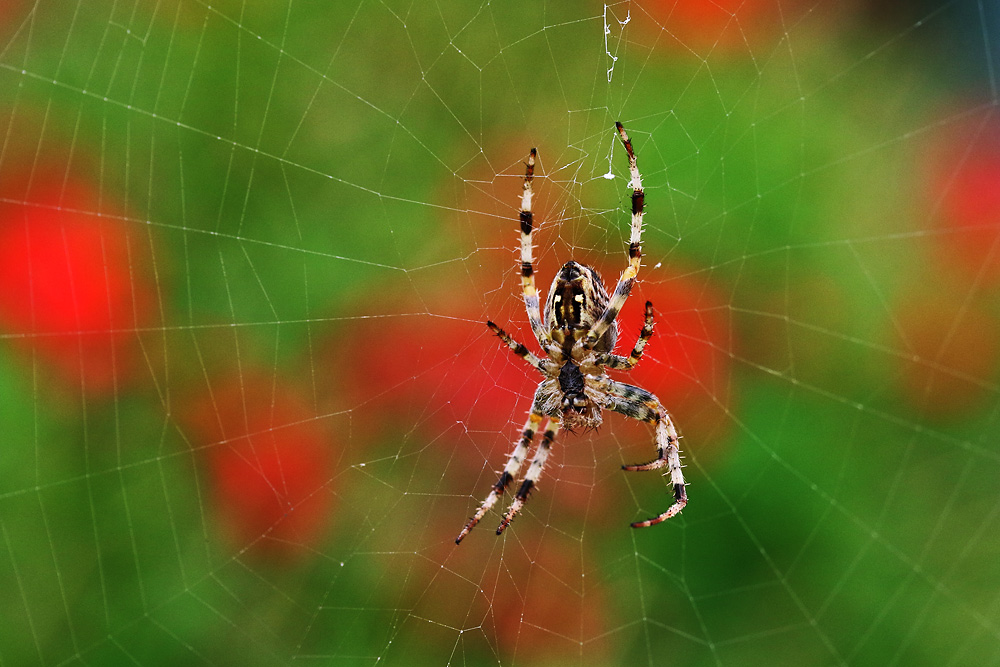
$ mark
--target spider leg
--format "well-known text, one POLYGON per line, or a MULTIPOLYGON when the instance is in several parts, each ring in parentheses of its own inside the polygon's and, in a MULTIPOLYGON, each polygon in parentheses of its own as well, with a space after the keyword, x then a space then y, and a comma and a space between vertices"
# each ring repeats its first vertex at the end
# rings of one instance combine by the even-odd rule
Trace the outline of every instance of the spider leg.
POLYGON ((543 349, 547 349, 551 344, 551 338, 542 323, 539 298, 534 279, 532 248, 533 216, 532 209, 532 200, 533 194, 532 183, 537 152, 533 147, 529 153, 523 185, 523 190, 519 215, 521 235, 521 271, 523 296, 529 321, 534 335, 543 349))
POLYGON ((606 380, 601 386, 608 395, 605 407, 631 418, 655 424, 656 442, 658 453, 657 458, 644 464, 622 466, 623 470, 632 471, 656 470, 665 467, 669 468, 674 498, 674 504, 664 512, 654 518, 630 524, 635 528, 646 527, 663 522, 679 513, 687 504, 687 496, 678 447, 679 437, 669 415, 659 400, 651 393, 638 387, 610 380, 606 380))
POLYGON ((460 543, 494 505, 518 473, 522 464, 525 459, 530 445, 542 422, 544 415, 542 407, 546 397, 547 386, 545 382, 541 382, 536 391, 531 408, 520 438, 508 459, 503 471, 487 497, 463 529, 455 540, 456 544, 460 543))
POLYGON ((616 128, 629 160, 632 209, 631 227, 629 249, 629 265, 622 274, 604 312, 578 344, 587 349, 593 349, 608 328, 615 320, 629 295, 637 277, 641 258, 641 236, 643 229, 644 201, 644 193, 634 151, 630 139, 621 123, 616 121, 616 128))
POLYGON ((560 429, 560 420, 555 417, 551 417, 548 422, 545 433, 534 456, 520 488, 517 492, 514 500, 505 514, 497 530, 497 535, 502 534, 523 506, 532 490, 536 484, 548 457, 551 445, 560 429))
POLYGON ((603 355, 598 358, 598 363, 612 369, 619 370, 630 370, 636 366, 642 357, 643 351, 653 332, 654 320, 654 314, 651 301, 647 301, 645 305, 645 320, 639 337, 629 357, 624 357, 612 354, 603 355))
POLYGON ((487 325, 507 346, 514 354, 524 359, 530 365, 544 373, 545 371, 545 363, 537 356, 528 350, 523 344, 519 343, 512 338, 503 330, 491 321, 487 321, 487 325))

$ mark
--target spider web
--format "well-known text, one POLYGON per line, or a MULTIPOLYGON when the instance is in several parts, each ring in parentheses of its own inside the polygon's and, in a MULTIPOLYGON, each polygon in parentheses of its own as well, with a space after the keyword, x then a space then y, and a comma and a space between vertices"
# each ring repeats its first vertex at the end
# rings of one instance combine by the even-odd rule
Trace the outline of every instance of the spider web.
POLYGON ((1000 414, 1000 118, 997 106, 999 12, 982 0, 929 0, 898 9, 877 1, 534 3, 77 2, 15 0, 0 7, 0 423, 4 434, 0 470, 0 664, 494 664, 1000 664, 998 425, 1000 414), (541 289, 570 257, 595 266, 610 284, 625 266, 629 219, 627 161, 612 129, 622 120, 636 147, 647 203, 640 282, 622 313, 619 352, 627 354, 641 326, 642 302, 654 301, 658 326, 639 368, 617 377, 656 392, 679 424, 690 503, 681 515, 648 530, 627 527, 670 506, 669 478, 619 469, 654 455, 651 429, 610 414, 598 432, 560 434, 536 493, 503 537, 493 535, 496 510, 458 547, 453 539, 494 482, 524 421, 537 376, 488 334, 487 317, 535 350, 519 293, 517 205, 527 150, 537 146, 535 253, 541 289))

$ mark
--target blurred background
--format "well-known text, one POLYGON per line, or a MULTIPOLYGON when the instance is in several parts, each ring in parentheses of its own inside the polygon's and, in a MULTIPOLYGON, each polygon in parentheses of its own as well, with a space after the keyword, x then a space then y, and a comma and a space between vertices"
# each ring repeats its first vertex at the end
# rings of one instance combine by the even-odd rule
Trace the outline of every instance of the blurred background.
POLYGON ((1000 665, 1000 108, 1000 9, 983 1, 637 0, 613 3, 307 2, 288 0, 109 2, 5 1, 0 14, 0 664, 376 665, 1000 665), (570 257, 594 265, 611 284, 626 264, 629 214, 628 164, 612 128, 620 119, 631 133, 647 190, 641 280, 623 313, 620 350, 627 354, 641 326, 642 302, 653 300, 659 321, 641 366, 621 377, 663 398, 681 430, 690 504, 679 518, 639 532, 627 526, 670 505, 668 479, 619 468, 654 455, 651 429, 610 414, 599 432, 560 436, 538 489, 511 529, 495 537, 496 510, 458 548, 453 539, 494 482, 523 424, 537 376, 488 335, 487 317, 532 347, 519 289, 517 209, 527 149, 537 146, 535 265, 542 289, 570 257))

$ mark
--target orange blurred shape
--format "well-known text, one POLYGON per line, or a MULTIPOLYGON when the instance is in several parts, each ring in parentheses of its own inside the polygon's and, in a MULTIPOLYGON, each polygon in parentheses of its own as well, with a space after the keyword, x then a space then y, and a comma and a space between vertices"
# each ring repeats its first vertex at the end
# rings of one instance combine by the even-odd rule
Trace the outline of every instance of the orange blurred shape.
MULTIPOLYGON (((448 523, 443 533, 435 527, 431 532, 450 537, 430 543, 422 558, 392 570, 402 580, 403 602, 441 628, 464 628, 462 642, 467 661, 478 651, 488 651, 495 663, 500 655, 502 664, 550 665, 615 664, 610 658, 624 633, 614 631, 622 622, 613 591, 607 586, 615 577, 603 571, 589 549, 595 542, 554 529, 519 532, 515 523, 502 538, 483 525, 459 547, 452 540, 453 517, 440 517, 448 523)), ((438 634, 449 651, 455 651, 455 636, 446 632, 438 634)), ((428 633, 425 641, 435 641, 433 633, 428 633)))
POLYGON ((422 423, 432 424, 436 430, 461 423, 473 430, 495 431, 505 428, 511 421, 522 423, 527 413, 531 393, 540 376, 518 359, 501 356, 498 341, 480 321, 458 320, 428 315, 369 320, 355 329, 352 336, 377 353, 368 357, 364 365, 346 369, 348 390, 357 402, 371 401, 367 407, 375 413, 381 413, 382 421, 397 419, 412 426, 422 423))
POLYGON ((941 239, 941 249, 957 268, 970 280, 981 280, 992 286, 1000 283, 1000 120, 991 118, 979 123, 967 123, 949 137, 945 146, 932 153, 930 197, 940 199, 939 219, 949 233, 941 239))
POLYGON ((672 415, 679 430, 702 452, 722 439, 731 425, 728 415, 731 405, 732 328, 729 322, 728 302, 707 277, 697 274, 685 274, 665 268, 657 269, 645 268, 646 280, 637 287, 619 318, 619 341, 616 353, 628 356, 642 326, 645 300, 653 302, 655 321, 654 332, 637 367, 628 372, 612 373, 616 379, 642 387, 654 393, 672 415))
POLYGON ((902 364, 901 391, 910 404, 932 418, 961 417, 983 407, 996 390, 995 384, 1000 368, 1000 320, 977 303, 968 304, 957 298, 933 296, 903 307, 898 314, 898 325, 904 336, 909 357, 902 364))
POLYGON ((737 53, 769 43, 777 43, 797 14, 798 0, 642 0, 641 5, 668 34, 678 41, 677 48, 691 49, 701 56, 710 52, 737 53))
POLYGON ((206 395, 202 395, 184 411, 183 421, 192 429, 204 450, 214 497, 224 532, 241 549, 248 549, 261 556, 285 559, 306 553, 324 536, 330 526, 333 497, 328 485, 333 476, 329 437, 322 424, 293 386, 245 372, 241 377, 226 379, 206 395))
POLYGON ((558 539, 550 534, 538 540, 538 546, 529 545, 530 558, 522 553, 505 555, 505 576, 499 578, 499 587, 492 598, 490 612, 494 622, 499 651, 507 655, 515 656, 532 664, 574 664, 582 657, 592 664, 606 664, 610 656, 609 640, 607 636, 609 604, 599 583, 600 577, 584 577, 584 567, 591 565, 575 542, 558 539))
POLYGON ((136 328, 149 325, 155 293, 147 276, 148 248, 131 239, 127 223, 111 214, 105 198, 98 206, 98 195, 89 184, 77 181, 62 182, 61 174, 44 172, 28 193, 7 183, 0 198, 0 326, 19 349, 29 356, 34 351, 64 382, 81 385, 91 395, 109 394, 117 384, 132 378, 141 358, 136 328))
POLYGON ((26 0, 0 0, 0 34, 6 34, 12 32, 18 28, 25 19, 24 12, 26 8, 26 0))

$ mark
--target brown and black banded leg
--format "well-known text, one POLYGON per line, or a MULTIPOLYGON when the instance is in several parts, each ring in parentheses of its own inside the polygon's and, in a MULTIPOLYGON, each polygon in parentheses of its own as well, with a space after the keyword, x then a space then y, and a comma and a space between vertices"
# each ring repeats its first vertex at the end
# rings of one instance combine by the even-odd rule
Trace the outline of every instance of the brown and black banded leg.
POLYGON ((651 301, 647 301, 645 305, 645 318, 643 326, 636 344, 628 358, 617 355, 610 354, 600 358, 600 363, 609 368, 617 370, 629 370, 635 367, 642 357, 643 352, 646 345, 653 333, 654 321, 654 314, 651 301))
POLYGON ((602 385, 610 400, 606 407, 631 418, 655 424, 657 458, 647 463, 634 465, 622 465, 623 470, 630 471, 658 470, 665 467, 669 468, 674 499, 673 505, 661 514, 648 520, 632 523, 632 527, 637 528, 652 526, 667 520, 679 513, 687 503, 686 484, 683 476, 679 453, 679 437, 670 416, 657 398, 651 393, 643 389, 623 383, 608 380, 602 385))
POLYGON ((487 325, 507 346, 514 354, 522 358, 529 364, 544 373, 544 364, 538 357, 527 349, 523 344, 519 343, 512 338, 492 321, 487 321, 487 325))
POLYGON ((543 416, 533 408, 526 422, 520 439, 510 455, 503 471, 487 497, 457 537, 455 543, 460 544, 463 540, 493 506, 519 472, 521 466, 526 457, 531 442, 541 423, 543 416))
POLYGON ((550 337, 541 320, 540 302, 534 279, 532 239, 533 225, 532 201, 533 195, 532 184, 537 153, 535 148, 531 148, 527 162, 519 215, 521 238, 521 275, 523 296, 530 325, 534 334, 542 349, 547 349, 551 343, 550 337))
POLYGON ((497 535, 502 534, 521 509, 535 486, 540 476, 548 457, 551 446, 560 428, 560 421, 553 417, 548 422, 545 433, 532 460, 530 467, 511 505, 505 514, 497 530, 497 535))
POLYGON ((583 347, 590 349, 594 347, 617 316, 629 295, 637 277, 641 259, 641 237, 643 229, 644 201, 644 193, 634 151, 630 139, 621 123, 616 121, 616 128, 629 160, 632 213, 629 248, 629 265, 621 276, 617 285, 604 312, 585 337, 581 339, 583 347))

